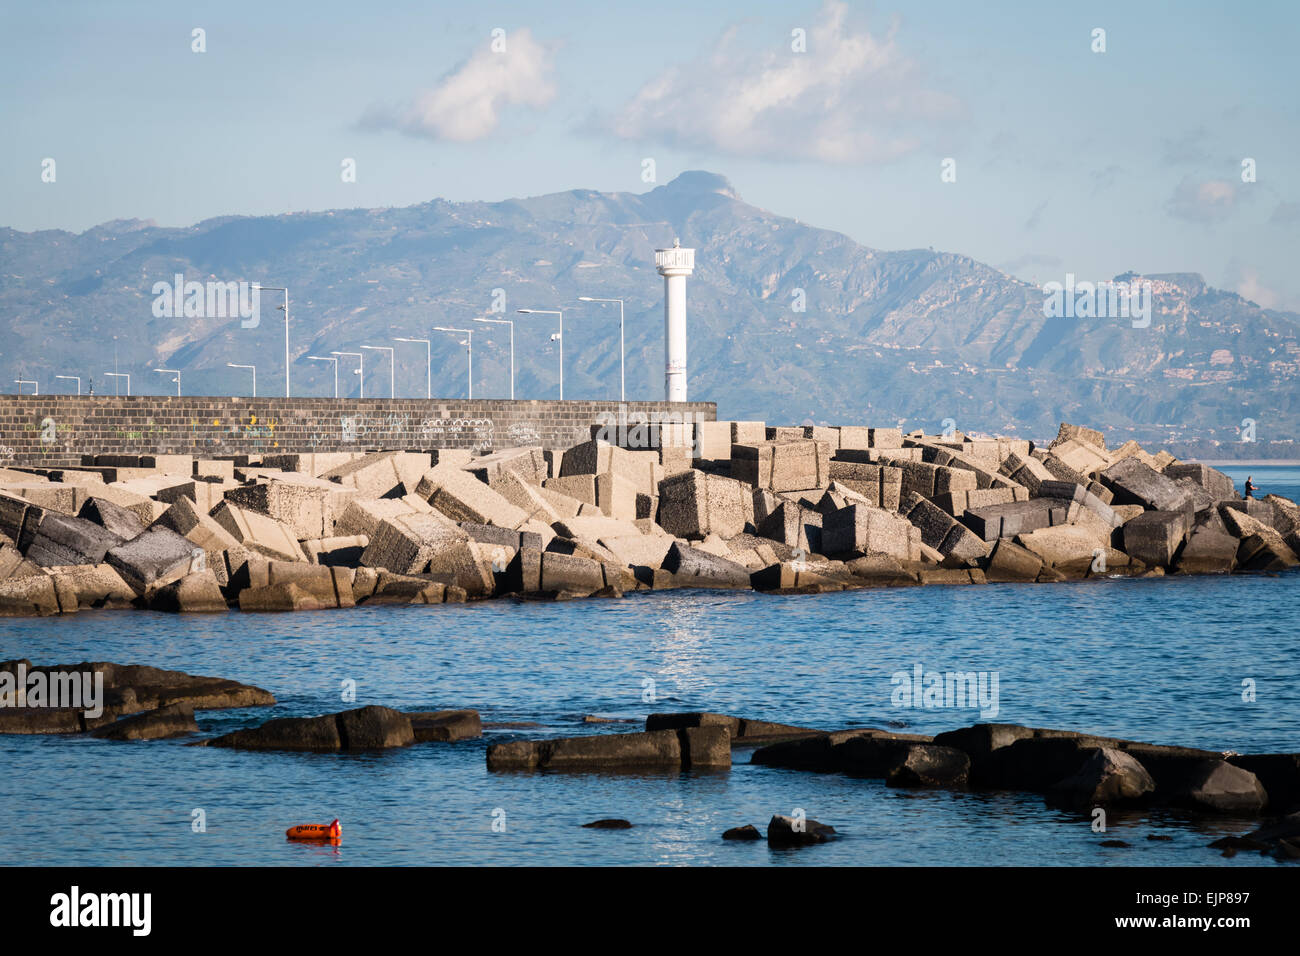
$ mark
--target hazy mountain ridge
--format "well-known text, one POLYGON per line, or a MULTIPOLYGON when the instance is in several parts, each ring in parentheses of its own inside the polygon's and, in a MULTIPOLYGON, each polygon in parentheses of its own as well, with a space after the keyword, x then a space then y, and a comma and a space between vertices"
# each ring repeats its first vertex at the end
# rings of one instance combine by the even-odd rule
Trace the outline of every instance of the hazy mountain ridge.
MULTIPOLYGON (((54 374, 93 376, 97 392, 110 388, 114 356, 137 392, 174 388, 154 367, 182 368, 186 394, 247 392, 247 373, 226 368, 226 362, 256 363, 260 395, 283 392, 283 330, 274 295, 266 294, 259 328, 242 329, 238 320, 154 318, 152 286, 182 272, 188 280, 254 281, 290 287, 294 393, 330 394, 332 368, 304 356, 392 343, 394 335, 433 339, 435 395, 464 395, 465 349, 432 324, 474 329, 475 396, 508 394, 508 351, 505 330, 469 322, 475 316, 515 319, 518 397, 556 395, 555 316, 515 316, 515 308, 565 308, 565 394, 569 399, 618 396, 617 307, 577 303, 578 295, 626 297, 628 397, 662 395, 662 282, 653 269, 653 251, 677 237, 697 249, 695 274, 688 282, 691 396, 717 401, 722 416, 780 421, 893 422, 936 430, 947 417, 966 430, 1050 436, 1062 418, 1105 427, 1115 440, 1237 443, 1222 453, 1266 457, 1271 441, 1295 434, 1300 363, 1300 316, 1260 308, 1191 274, 1148 275, 1156 288, 1151 328, 1133 329, 1127 319, 1046 319, 1041 290, 963 255, 925 250, 885 252, 743 203, 723 177, 695 171, 643 194, 574 191, 494 203, 433 201, 401 209, 354 209, 264 217, 226 216, 185 228, 164 228, 138 220, 117 220, 81 233, 0 231, 0 362, 7 378, 37 379, 43 392, 55 388, 54 374), (1241 419, 1255 418, 1260 445, 1237 444, 1241 419), (495 289, 505 290, 506 315, 490 313, 495 289), (802 288, 807 311, 791 309, 802 288)), ((398 394, 424 393, 423 348, 397 343, 398 394)), ((368 352, 365 394, 387 395, 387 355, 368 352)), ((356 378, 342 365, 341 389, 356 394, 356 378)))

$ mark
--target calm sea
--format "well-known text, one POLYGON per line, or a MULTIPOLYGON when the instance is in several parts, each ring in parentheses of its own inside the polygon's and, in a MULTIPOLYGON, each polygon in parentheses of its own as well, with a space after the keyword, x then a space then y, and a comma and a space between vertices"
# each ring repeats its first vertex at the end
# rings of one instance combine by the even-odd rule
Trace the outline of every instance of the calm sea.
MULTIPOLYGON (((892 673, 910 669, 997 671, 999 720, 1235 751, 1300 750, 1300 679, 1294 651, 1300 608, 1300 574, 865 591, 813 596, 680 592, 556 604, 496 602, 465 606, 373 608, 287 615, 185 618, 141 612, 84 612, 68 619, 0 620, 0 658, 28 657, 39 663, 134 662, 241 680, 273 690, 276 708, 199 714, 203 734, 223 732, 274 717, 342 710, 341 681, 355 680, 359 701, 410 709, 477 707, 487 722, 534 722, 536 728, 489 730, 481 740, 351 756, 237 752, 185 746, 183 741, 120 743, 77 738, 0 736, 0 864, 381 865, 422 864, 921 864, 1125 864, 1258 865, 1251 853, 1225 861, 1205 843, 1250 828, 1249 820, 1196 822, 1165 810, 1113 817, 1106 834, 1028 794, 890 791, 882 782, 753 767, 742 750, 727 774, 488 774, 483 758, 487 744, 524 734, 542 737, 634 730, 653 711, 702 709, 818 727, 885 726, 931 733, 977 722, 974 710, 901 708, 891 705, 892 673), (843 839, 801 851, 769 851, 764 843, 723 843, 722 830, 798 809, 839 829, 843 839), (342 847, 322 848, 285 843, 285 827, 336 818, 344 823, 342 847), (591 831, 580 824, 611 815, 632 821, 630 831, 591 831), (1242 701, 1242 681, 1255 681, 1256 701, 1242 701), (636 723, 584 724, 586 714, 636 723), (1102 839, 1125 839, 1132 848, 1101 848, 1102 839), (207 832, 193 830, 194 810, 203 810, 207 832)), ((1252 469, 1263 491, 1282 491, 1284 470, 1252 469)), ((1300 470, 1286 469, 1296 491, 1300 470)))

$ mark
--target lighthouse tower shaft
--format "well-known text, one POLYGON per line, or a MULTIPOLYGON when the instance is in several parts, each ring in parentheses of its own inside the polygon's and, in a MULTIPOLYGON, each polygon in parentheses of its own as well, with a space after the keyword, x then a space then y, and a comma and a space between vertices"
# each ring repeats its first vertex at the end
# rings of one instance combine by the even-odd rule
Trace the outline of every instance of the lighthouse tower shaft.
POLYGON ((686 314, 686 278, 694 272, 694 249, 682 248, 675 239, 673 248, 656 250, 656 269, 665 279, 664 302, 665 328, 665 399, 670 402, 687 402, 687 337, 686 314))

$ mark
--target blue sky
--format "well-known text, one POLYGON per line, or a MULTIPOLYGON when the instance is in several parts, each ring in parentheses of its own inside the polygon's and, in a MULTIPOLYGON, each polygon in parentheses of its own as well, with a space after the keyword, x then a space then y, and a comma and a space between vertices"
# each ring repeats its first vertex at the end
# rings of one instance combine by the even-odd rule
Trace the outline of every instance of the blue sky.
POLYGON ((1300 225, 1299 3, 849 3, 553 3, 149 2, 25 4, 4 0, 0 36, 0 226, 79 231, 112 218, 141 218, 180 226, 218 215, 419 203, 435 197, 492 200, 579 188, 644 192, 643 159, 654 158, 658 184, 689 168, 722 172, 749 202, 885 249, 928 247, 967 254, 1027 279, 1106 278, 1123 271, 1195 271, 1266 306, 1300 310, 1300 271, 1293 268, 1300 225), (341 181, 343 159, 356 159, 357 182, 341 181), (193 28, 205 30, 206 53, 191 52, 193 28), (794 29, 807 31, 806 53, 791 50, 794 29), (956 160, 956 182, 940 180, 945 158, 956 160), (56 160, 56 182, 41 182, 45 158, 56 160), (1241 163, 1255 160, 1256 182, 1243 183, 1241 163), (505 30, 505 53, 489 49, 496 28, 505 30), (1105 29, 1105 53, 1092 52, 1095 28, 1105 29))

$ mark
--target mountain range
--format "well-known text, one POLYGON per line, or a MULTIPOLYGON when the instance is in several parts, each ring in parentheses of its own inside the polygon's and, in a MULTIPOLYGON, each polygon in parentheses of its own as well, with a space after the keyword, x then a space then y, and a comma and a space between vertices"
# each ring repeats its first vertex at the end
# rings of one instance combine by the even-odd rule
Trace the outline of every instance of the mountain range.
MULTIPOLYGON (((284 332, 276 296, 266 292, 259 326, 245 329, 238 318, 155 316, 155 284, 174 278, 289 286, 293 394, 333 394, 333 367, 306 357, 373 346, 393 347, 396 394, 425 394, 425 347, 393 338, 430 339, 434 396, 465 397, 465 339, 430 327, 473 328, 474 397, 507 397, 511 386, 506 328, 471 322, 476 317, 514 320, 517 397, 556 398, 559 356, 554 315, 518 315, 516 309, 564 309, 565 398, 614 400, 619 394, 619 307, 578 301, 578 296, 625 298, 627 398, 663 397, 663 286, 654 268, 654 251, 678 240, 697 251, 688 287, 690 398, 717 401, 720 417, 784 423, 860 423, 940 431, 946 419, 966 433, 1052 437, 1060 420, 1100 427, 1115 443, 1131 438, 1206 458, 1299 458, 1291 438, 1299 424, 1300 318, 1211 287, 1197 274, 1125 275, 1152 283, 1151 324, 1138 329, 1126 318, 1046 318, 1043 289, 961 254, 928 250, 885 251, 747 204, 723 176, 696 170, 641 194, 580 190, 491 203, 436 200, 409 207, 221 217, 178 229, 138 220, 115 220, 81 232, 0 230, 0 377, 36 380, 42 392, 68 388, 56 375, 79 375, 100 394, 116 387, 105 371, 131 372, 133 392, 166 393, 176 386, 155 368, 180 369, 186 394, 247 394, 248 373, 226 363, 257 364, 259 394, 283 394, 284 332), (1254 421, 1255 443, 1240 440, 1246 419, 1254 421)), ((365 352, 365 395, 386 396, 391 385, 387 352, 365 352)), ((358 394, 353 358, 339 364, 340 394, 358 394)))

